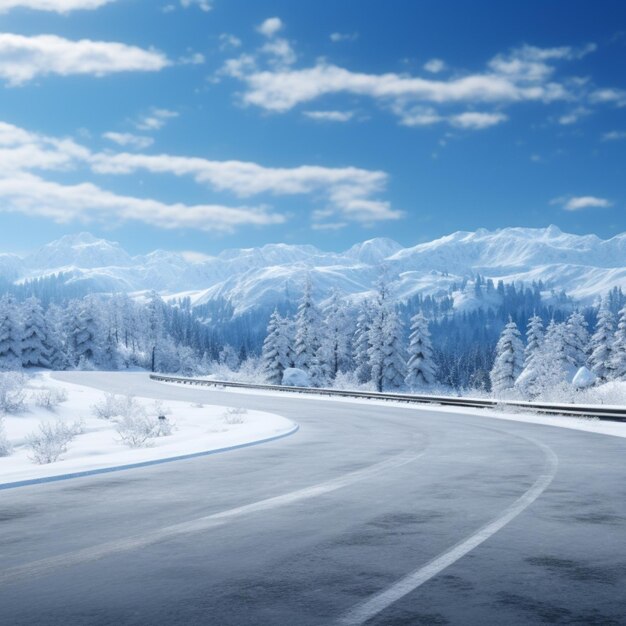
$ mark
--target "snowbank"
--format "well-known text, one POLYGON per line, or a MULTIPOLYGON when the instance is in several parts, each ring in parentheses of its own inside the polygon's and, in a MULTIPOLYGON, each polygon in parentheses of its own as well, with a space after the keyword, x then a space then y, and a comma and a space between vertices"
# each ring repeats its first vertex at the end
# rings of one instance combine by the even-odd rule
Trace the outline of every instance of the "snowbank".
POLYGON ((171 435, 149 440, 149 447, 129 448, 122 442, 114 420, 95 418, 92 412, 92 406, 103 399, 104 394, 96 389, 54 380, 47 374, 40 374, 29 381, 28 396, 34 396, 42 387, 66 390, 68 399, 53 410, 38 407, 29 402, 27 410, 21 413, 4 415, 4 431, 14 450, 10 456, 0 458, 0 489, 3 484, 166 459, 249 444, 282 436, 294 431, 297 427, 292 421, 274 414, 252 410, 233 414, 224 407, 201 405, 178 401, 157 405, 154 400, 136 398, 149 415, 165 410, 174 427, 171 435), (41 422, 55 422, 59 420, 70 425, 83 420, 83 433, 76 436, 57 462, 38 466, 29 458, 31 454, 26 445, 27 436, 36 431, 41 422))

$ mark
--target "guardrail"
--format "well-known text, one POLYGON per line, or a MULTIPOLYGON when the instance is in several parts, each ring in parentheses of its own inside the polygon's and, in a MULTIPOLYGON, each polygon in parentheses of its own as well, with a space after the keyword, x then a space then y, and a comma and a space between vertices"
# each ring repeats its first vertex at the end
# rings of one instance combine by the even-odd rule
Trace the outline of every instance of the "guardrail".
POLYGON ((524 409, 536 413, 596 418, 603 420, 626 422, 626 407, 606 407, 595 405, 560 404, 552 403, 537 403, 521 401, 506 401, 446 396, 351 391, 322 388, 294 387, 290 386, 255 384, 188 378, 155 374, 151 374, 150 378, 156 381, 221 388, 232 388, 253 389, 328 396, 383 400, 422 404, 432 404, 476 408, 507 408, 524 409))

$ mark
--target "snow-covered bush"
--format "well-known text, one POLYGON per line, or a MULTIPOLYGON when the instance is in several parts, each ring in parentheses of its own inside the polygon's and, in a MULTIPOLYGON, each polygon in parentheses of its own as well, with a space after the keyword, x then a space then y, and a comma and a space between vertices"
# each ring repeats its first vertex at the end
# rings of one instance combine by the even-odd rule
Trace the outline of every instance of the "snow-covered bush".
POLYGON ((229 407, 223 414, 223 421, 230 425, 241 424, 245 422, 245 415, 247 414, 247 410, 245 408, 237 407, 229 407))
POLYGON ((12 371, 0 372, 0 413, 15 413, 21 411, 25 408, 25 402, 26 396, 25 389, 26 379, 21 373, 12 371))
POLYGON ((175 424, 169 419, 169 415, 171 415, 171 409, 160 401, 158 400, 154 402, 152 410, 157 419, 156 437, 161 437, 168 436, 172 434, 175 424))
POLYGON ((115 417, 124 417, 145 416, 145 409, 132 395, 119 396, 112 393, 105 393, 103 399, 95 404, 91 407, 93 415, 101 419, 111 419, 115 417))
POLYGON ((0 416, 0 457, 9 456, 12 452, 12 447, 6 435, 4 427, 4 420, 2 416, 0 416))
POLYGON ((124 415, 118 422, 116 428, 118 434, 122 442, 129 447, 134 448, 146 447, 150 444, 150 440, 159 436, 159 418, 149 417, 144 414, 124 415))
POLYGON ((296 387, 312 387, 309 375, 303 370, 299 368, 286 368, 283 373, 282 381, 282 385, 296 387))
POLYGON ((33 395, 33 399, 36 405, 46 409, 52 411, 62 403, 68 400, 68 396, 67 391, 63 389, 49 388, 44 388, 39 390, 33 395))
POLYGON ((72 424, 67 424, 59 420, 55 422, 43 422, 39 424, 38 431, 30 434, 26 439, 26 445, 31 451, 30 457, 36 464, 48 464, 57 461, 61 455, 66 452, 69 444, 76 436, 84 431, 84 427, 82 422, 76 422, 72 424))

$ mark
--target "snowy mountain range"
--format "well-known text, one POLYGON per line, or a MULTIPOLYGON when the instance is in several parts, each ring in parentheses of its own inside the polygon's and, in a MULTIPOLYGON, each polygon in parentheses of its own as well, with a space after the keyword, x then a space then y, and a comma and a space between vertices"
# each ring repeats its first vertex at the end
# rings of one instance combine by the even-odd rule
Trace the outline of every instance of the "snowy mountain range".
MULTIPOLYGON (((419 293, 432 295, 446 293, 451 285, 478 273, 491 279, 527 283, 542 280, 548 289, 563 290, 576 299, 588 303, 614 286, 626 287, 626 232, 605 241, 594 235, 582 236, 564 233, 554 226, 543 229, 509 228, 493 231, 457 232, 433 241, 406 248, 391 239, 377 238, 358 244, 343 252, 325 252, 309 245, 272 244, 257 248, 227 250, 214 257, 190 260, 183 254, 159 250, 146 255, 131 256, 117 243, 97 238, 88 233, 66 236, 25 257, 0 253, 0 278, 15 283, 63 272, 68 283, 81 284, 93 291, 121 291, 136 293, 154 289, 166 296, 189 296, 195 305, 222 299, 230 300, 237 314, 296 298, 300 295, 306 277, 310 276, 316 294, 323 298, 333 286, 357 300, 370 292, 384 265, 396 297, 402 300, 419 293)), ((467 292, 455 294, 455 307, 467 306, 467 292)))

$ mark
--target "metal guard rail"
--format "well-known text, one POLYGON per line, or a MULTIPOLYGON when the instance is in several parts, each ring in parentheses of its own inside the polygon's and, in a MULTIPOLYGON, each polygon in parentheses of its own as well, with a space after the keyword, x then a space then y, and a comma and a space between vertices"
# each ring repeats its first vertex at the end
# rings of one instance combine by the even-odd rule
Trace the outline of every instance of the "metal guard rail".
POLYGON ((205 386, 264 390, 341 397, 384 400, 423 404, 435 404, 447 406, 453 406, 477 408, 510 408, 523 409, 537 413, 596 418, 603 420, 626 422, 626 407, 606 407, 595 405, 584 405, 545 403, 537 403, 521 401, 505 401, 445 396, 367 392, 275 385, 252 384, 244 383, 198 379, 154 374, 150 374, 150 378, 156 381, 205 386))

